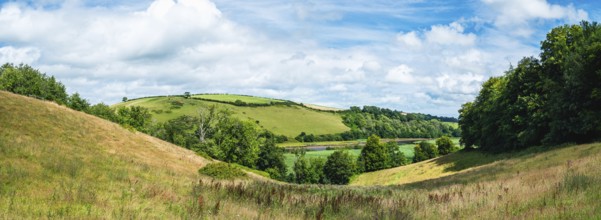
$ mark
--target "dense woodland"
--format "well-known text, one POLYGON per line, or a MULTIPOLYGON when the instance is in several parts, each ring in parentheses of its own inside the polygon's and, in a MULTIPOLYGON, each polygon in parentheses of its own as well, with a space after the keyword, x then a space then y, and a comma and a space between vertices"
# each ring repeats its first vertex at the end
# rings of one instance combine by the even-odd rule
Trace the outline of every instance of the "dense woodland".
POLYGON ((448 136, 459 137, 461 133, 460 129, 442 122, 456 122, 457 119, 450 117, 439 117, 425 114, 413 113, 407 113, 374 106, 365 106, 362 108, 354 106, 348 110, 341 112, 344 124, 352 130, 338 134, 331 134, 317 135, 302 133, 295 137, 296 141, 305 142, 334 141, 365 139, 372 135, 376 135, 383 138, 437 138, 443 136, 448 136))
POLYGON ((512 67, 502 76, 491 78, 483 84, 480 92, 475 101, 464 104, 460 111, 459 123, 462 133, 462 141, 468 148, 473 146, 486 151, 497 152, 516 150, 539 145, 554 145, 572 142, 582 143, 601 139, 601 27, 596 23, 583 22, 578 25, 556 27, 548 33, 546 39, 542 41, 540 58, 528 57, 522 59, 516 67, 512 67))

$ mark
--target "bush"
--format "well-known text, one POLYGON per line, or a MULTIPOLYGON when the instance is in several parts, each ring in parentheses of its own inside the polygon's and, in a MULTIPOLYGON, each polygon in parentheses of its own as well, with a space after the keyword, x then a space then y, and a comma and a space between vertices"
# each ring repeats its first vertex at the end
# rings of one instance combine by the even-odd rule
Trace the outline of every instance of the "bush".
POLYGON ((446 155, 455 151, 458 149, 452 141, 448 136, 445 136, 441 137, 436 140, 436 144, 440 155, 446 155))
POLYGON ((423 141, 421 142, 415 146, 414 151, 415 151, 414 155, 413 162, 418 162, 426 160, 437 157, 439 154, 438 150, 436 146, 430 143, 423 141))
POLYGON ((217 179, 234 179, 246 177, 246 173, 245 173, 241 170, 235 166, 227 163, 210 163, 203 167, 197 171, 201 174, 217 179))
POLYGON ((328 156, 326 163, 324 166, 324 173, 329 181, 333 184, 347 184, 350 180, 351 176, 355 173, 356 169, 355 161, 349 153, 345 151, 336 151, 328 156))

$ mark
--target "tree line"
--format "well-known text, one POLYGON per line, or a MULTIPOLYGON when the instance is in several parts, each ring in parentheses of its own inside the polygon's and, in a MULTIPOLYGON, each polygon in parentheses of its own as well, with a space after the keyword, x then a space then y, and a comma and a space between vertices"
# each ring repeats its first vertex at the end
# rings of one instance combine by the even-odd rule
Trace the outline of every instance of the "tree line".
POLYGON ((355 107, 351 107, 350 110, 342 112, 343 123, 350 128, 350 130, 339 134, 327 134, 319 135, 309 134, 302 132, 294 138, 298 141, 303 142, 338 141, 348 140, 365 139, 372 135, 376 135, 383 138, 437 138, 443 136, 448 136, 459 137, 461 134, 461 130, 443 122, 454 122, 456 119, 449 117, 438 117, 424 114, 406 113, 394 110, 372 106, 364 106, 363 108, 355 107))
POLYGON ((485 151, 498 152, 517 150, 539 145, 554 145, 573 142, 580 143, 593 141, 601 139, 601 27, 595 22, 591 23, 584 21, 577 25, 565 25, 552 29, 541 44, 540 58, 526 57, 519 61, 517 67, 510 67, 503 76, 492 77, 482 84, 482 88, 475 100, 464 104, 460 110, 459 123, 462 133, 461 141, 467 147, 477 147, 485 151))
MULTIPOLYGON (((406 165, 411 163, 405 155, 400 151, 397 143, 393 142, 382 143, 378 135, 372 135, 367 140, 366 144, 362 149, 359 157, 355 160, 346 150, 340 150, 336 151, 325 159, 319 158, 313 158, 309 159, 305 158, 304 152, 297 152, 297 159, 294 164, 293 169, 294 173, 289 174, 287 181, 302 184, 310 183, 313 184, 347 184, 353 175, 368 172, 406 165)), ((447 135, 436 139, 436 144, 432 144, 425 141, 419 143, 414 147, 415 155, 412 162, 418 162, 454 152, 459 149, 451 140, 447 135)))

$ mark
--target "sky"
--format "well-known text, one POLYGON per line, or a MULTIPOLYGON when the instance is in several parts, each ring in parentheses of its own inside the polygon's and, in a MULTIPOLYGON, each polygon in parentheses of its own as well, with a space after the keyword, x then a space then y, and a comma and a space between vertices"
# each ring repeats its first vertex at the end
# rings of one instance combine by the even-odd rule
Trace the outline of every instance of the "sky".
POLYGON ((462 104, 473 100, 478 93, 481 84, 491 76, 499 76, 523 57, 538 56, 541 42, 553 27, 566 24, 576 24, 582 20, 597 21, 601 18, 601 2, 588 0, 430 0, 322 0, 318 1, 306 0, 125 0, 119 1, 97 0, 41 0, 37 1, 0 1, 0 63, 25 63, 60 80, 70 93, 78 92, 92 103, 116 104, 124 97, 132 98, 157 95, 192 93, 225 93, 255 95, 342 108, 353 106, 373 105, 404 111, 456 117, 462 104))

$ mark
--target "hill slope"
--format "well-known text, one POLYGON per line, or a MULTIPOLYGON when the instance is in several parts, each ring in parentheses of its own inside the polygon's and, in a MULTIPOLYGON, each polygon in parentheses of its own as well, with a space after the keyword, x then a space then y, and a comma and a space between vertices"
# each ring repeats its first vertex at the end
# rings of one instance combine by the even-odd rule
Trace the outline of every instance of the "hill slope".
MULTIPOLYGON (((48 102, 0 91, 0 219, 47 218, 134 218, 138 219, 159 218, 173 219, 194 217, 188 210, 192 204, 190 194, 198 178, 197 169, 210 162, 190 151, 140 133, 127 130, 116 124, 48 102)), ((231 209, 241 211, 247 208, 231 206, 231 209)))
POLYGON ((461 151, 444 156, 404 166, 362 174, 354 178, 350 185, 383 185, 406 184, 429 182, 450 182, 457 181, 463 183, 476 182, 488 180, 496 180, 504 178, 512 178, 521 173, 527 174, 544 173, 555 175, 567 165, 573 166, 577 163, 580 170, 589 174, 601 174, 600 170, 590 169, 596 164, 601 164, 601 142, 592 144, 579 145, 557 148, 549 150, 539 147, 517 153, 489 154, 476 151, 461 151))
MULTIPOLYGON (((298 135, 302 132, 309 134, 330 134, 341 133, 350 129, 342 123, 341 115, 336 113, 316 111, 311 109, 294 105, 288 106, 284 105, 262 106, 251 107, 249 106, 239 106, 203 100, 191 99, 186 99, 182 97, 148 97, 134 100, 122 103, 115 104, 114 107, 127 106, 142 106, 150 109, 153 116, 157 121, 162 122, 184 115, 197 115, 198 108, 202 106, 206 107, 211 105, 215 105, 219 108, 233 110, 234 116, 245 120, 258 121, 261 126, 279 135, 285 135, 289 137, 294 137, 298 135), (173 102, 178 102, 183 104, 180 108, 173 108, 173 102)), ((225 99, 224 95, 220 95, 220 99, 225 99)), ((233 99, 239 96, 232 96, 233 99)))

